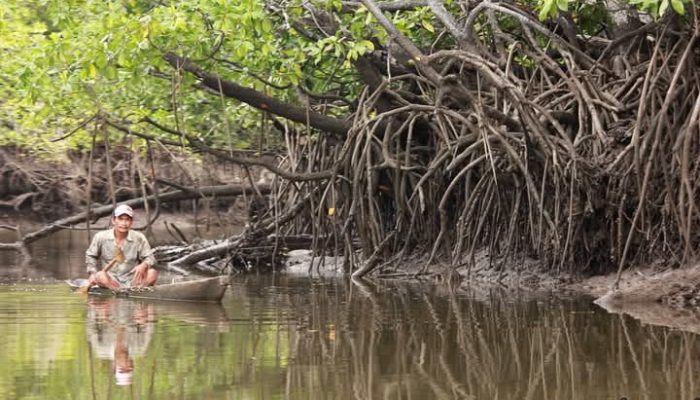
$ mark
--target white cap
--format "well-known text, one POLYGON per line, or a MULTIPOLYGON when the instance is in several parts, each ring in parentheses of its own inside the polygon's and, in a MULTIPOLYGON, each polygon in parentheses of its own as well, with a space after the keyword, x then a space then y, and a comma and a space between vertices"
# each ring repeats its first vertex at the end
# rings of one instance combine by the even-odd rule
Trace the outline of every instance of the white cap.
POLYGON ((121 204, 115 208, 113 215, 114 217, 118 217, 125 214, 133 218, 133 209, 129 206, 125 204, 121 204))
POLYGON ((115 376, 116 384, 120 386, 131 385, 133 382, 133 370, 124 371, 120 371, 118 368, 116 372, 115 371, 115 376))

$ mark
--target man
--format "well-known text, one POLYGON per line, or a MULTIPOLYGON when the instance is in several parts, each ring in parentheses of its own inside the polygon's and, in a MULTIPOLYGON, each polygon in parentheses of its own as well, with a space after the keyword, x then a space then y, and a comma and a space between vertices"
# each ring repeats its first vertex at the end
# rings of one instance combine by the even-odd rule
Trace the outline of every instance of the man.
POLYGON ((96 285, 114 290, 124 287, 145 287, 154 285, 158 277, 158 271, 154 269, 156 261, 148 241, 142 233, 135 231, 130 231, 133 221, 134 212, 130 206, 122 204, 116 207, 113 213, 111 221, 114 228, 99 232, 94 236, 90 246, 86 251, 86 263, 89 276, 88 280, 91 286, 96 285), (101 268, 115 258, 119 260, 108 273, 101 268), (131 281, 128 277, 133 274, 131 281), (118 259, 123 255, 123 260, 118 259))

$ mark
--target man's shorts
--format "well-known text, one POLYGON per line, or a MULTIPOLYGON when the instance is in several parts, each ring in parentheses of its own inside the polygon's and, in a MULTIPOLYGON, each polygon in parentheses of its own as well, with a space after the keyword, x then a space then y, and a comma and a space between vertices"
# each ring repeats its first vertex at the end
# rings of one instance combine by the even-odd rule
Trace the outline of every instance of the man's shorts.
POLYGON ((111 272, 107 272, 108 275, 116 281, 119 282, 121 288, 129 288, 131 284, 131 281, 130 274, 119 275, 111 272))

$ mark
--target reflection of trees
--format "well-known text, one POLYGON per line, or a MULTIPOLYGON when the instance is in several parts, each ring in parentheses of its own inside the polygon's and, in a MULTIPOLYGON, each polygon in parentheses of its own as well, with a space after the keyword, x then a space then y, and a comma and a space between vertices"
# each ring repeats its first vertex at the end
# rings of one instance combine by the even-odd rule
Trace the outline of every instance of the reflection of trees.
POLYGON ((693 373, 700 365, 692 356, 697 350, 696 335, 640 325, 631 319, 612 317, 582 304, 570 306, 558 300, 504 300, 497 296, 488 302, 470 300, 454 293, 435 295, 425 290, 382 283, 356 282, 347 290, 341 283, 319 281, 304 293, 286 293, 279 299, 280 315, 288 315, 294 322, 281 328, 289 333, 290 358, 286 371, 285 391, 289 399, 300 393, 315 393, 315 397, 372 399, 423 398, 450 399, 454 398, 573 399, 607 398, 611 395, 639 399, 670 398, 694 398, 699 388, 693 373))

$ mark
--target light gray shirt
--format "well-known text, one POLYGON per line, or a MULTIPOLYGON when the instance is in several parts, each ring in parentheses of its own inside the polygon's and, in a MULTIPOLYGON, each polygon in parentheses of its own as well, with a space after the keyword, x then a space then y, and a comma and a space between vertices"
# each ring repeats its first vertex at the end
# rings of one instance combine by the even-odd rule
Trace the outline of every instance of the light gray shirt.
MULTIPOLYGON (((150 245, 144 235, 137 231, 130 230, 127 235, 126 239, 122 242, 122 250, 124 257, 124 261, 115 265, 111 271, 119 275, 127 273, 137 265, 145 261, 150 269, 157 263, 150 245)), ((85 260, 88 273, 95 272, 100 270, 113 259, 116 253, 116 240, 113 229, 97 232, 93 238, 91 244, 87 250, 85 260)))

